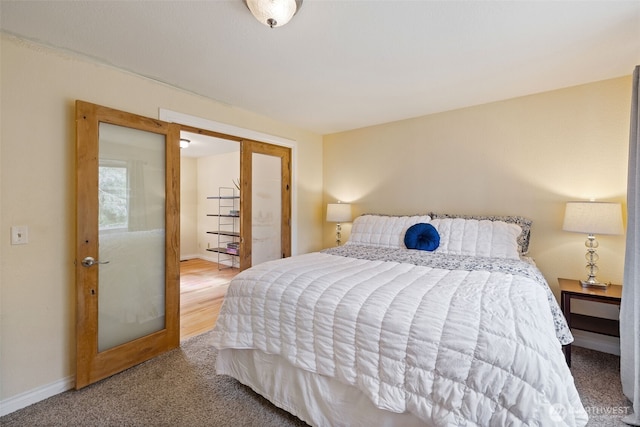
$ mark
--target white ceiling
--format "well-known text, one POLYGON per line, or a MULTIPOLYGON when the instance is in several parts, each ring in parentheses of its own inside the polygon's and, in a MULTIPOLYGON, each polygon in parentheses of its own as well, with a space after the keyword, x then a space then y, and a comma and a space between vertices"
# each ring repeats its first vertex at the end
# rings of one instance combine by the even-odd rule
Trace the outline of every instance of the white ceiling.
POLYGON ((182 131, 180 135, 181 139, 187 139, 189 142, 189 147, 180 150, 181 157, 188 157, 197 158, 223 154, 231 152, 240 151, 240 143, 236 141, 222 139, 190 132, 182 131))
POLYGON ((273 30, 255 21, 242 0, 174 1, 18 1, 0 0, 0 24, 3 32, 86 55, 97 60, 177 87, 317 133, 326 134, 631 74, 635 65, 640 64, 640 1, 488 1, 306 0, 291 23, 273 30))

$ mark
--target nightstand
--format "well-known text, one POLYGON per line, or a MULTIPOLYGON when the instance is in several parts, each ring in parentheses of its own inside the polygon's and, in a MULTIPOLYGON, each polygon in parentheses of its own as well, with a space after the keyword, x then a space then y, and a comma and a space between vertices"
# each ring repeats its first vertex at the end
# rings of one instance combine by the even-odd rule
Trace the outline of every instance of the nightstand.
MULTIPOLYGON (((615 337, 619 337, 619 320, 607 319, 575 313, 571 313, 571 299, 577 299, 610 304, 620 306, 622 286, 618 285, 611 285, 605 289, 591 288, 586 288, 582 287, 579 281, 575 280, 559 278, 558 280, 561 292, 561 309, 566 319, 569 328, 581 330, 615 337)), ((564 348, 566 360, 569 367, 571 366, 571 344, 567 344, 564 348)))

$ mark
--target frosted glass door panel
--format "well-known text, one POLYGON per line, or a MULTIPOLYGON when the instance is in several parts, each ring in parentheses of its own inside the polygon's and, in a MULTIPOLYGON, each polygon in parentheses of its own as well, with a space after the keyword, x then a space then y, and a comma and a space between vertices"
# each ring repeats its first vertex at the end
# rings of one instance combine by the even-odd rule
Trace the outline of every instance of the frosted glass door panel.
POLYGON ((282 250, 281 246, 282 196, 281 158, 257 153, 253 153, 252 162, 252 265, 256 265, 266 261, 282 258, 282 250))
POLYGON ((99 133, 99 233, 98 314, 98 351, 100 352, 164 329, 165 323, 165 135, 163 135, 100 122, 99 133))

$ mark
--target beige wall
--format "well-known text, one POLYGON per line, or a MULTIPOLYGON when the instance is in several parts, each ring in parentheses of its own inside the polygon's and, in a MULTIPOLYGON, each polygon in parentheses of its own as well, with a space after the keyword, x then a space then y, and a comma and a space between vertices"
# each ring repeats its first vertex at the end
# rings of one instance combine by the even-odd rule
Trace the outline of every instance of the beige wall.
MULTIPOLYGON (((623 202, 626 194, 626 169, 631 78, 627 77, 337 134, 323 137, 127 73, 4 36, 1 44, 0 167, 0 401, 64 380, 74 375, 74 221, 74 100, 80 99, 156 118, 160 107, 297 141, 296 195, 298 252, 302 253, 333 245, 333 224, 323 223, 326 203, 337 199, 354 203, 354 213, 375 212, 401 214, 436 210, 456 213, 519 214, 534 219, 531 253, 554 289, 556 276, 583 277, 584 236, 560 231, 565 201, 592 198, 623 202), (10 225, 29 225, 29 245, 10 246, 10 225)), ((621 282, 624 251, 624 237, 602 237, 600 251, 601 279, 621 282)))
POLYGON ((79 99, 150 117, 158 117, 159 107, 297 141, 297 170, 297 243, 299 252, 306 252, 320 248, 322 239, 321 207, 322 195, 322 137, 281 123, 134 75, 2 35, 0 50, 1 57, 0 156, 1 199, 0 222, 0 287, 1 291, 0 362, 0 402, 24 392, 61 383, 74 375, 75 355, 74 245, 75 213, 74 173, 75 140, 74 101, 79 99), (9 234, 11 225, 29 225, 29 245, 11 246, 9 234))
MULTIPOLYGON (((324 137, 324 182, 325 204, 337 200, 352 202, 355 215, 364 213, 408 214, 435 211, 451 213, 521 215, 533 219, 530 253, 557 294, 557 277, 584 278, 584 235, 561 231, 565 201, 592 199, 625 203, 630 108, 631 78, 625 77, 585 85, 331 135, 324 137)), ((600 279, 621 284, 623 274, 624 236, 600 236, 600 279)), ((324 246, 334 246, 334 225, 325 223, 323 238, 324 246)), ((344 241, 350 228, 348 224, 343 235, 344 241)))
MULTIPOLYGON (((240 144, 238 144, 238 151, 211 156, 199 158, 197 163, 198 185, 198 256, 218 263, 218 254, 205 250, 209 247, 213 248, 218 247, 218 235, 207 234, 207 231, 218 230, 218 217, 206 216, 219 212, 218 199, 208 199, 206 197, 219 196, 219 187, 235 188, 233 180, 238 180, 240 175, 240 144)), ((220 256, 220 262, 231 260, 231 256, 220 256)), ((229 191, 223 191, 223 195, 228 195, 229 191)), ((224 201, 223 205, 229 205, 229 201, 224 201)), ((237 225, 239 231, 239 220, 235 219, 237 225)), ((224 224, 230 222, 223 219, 224 224)), ((223 241, 230 240, 223 237, 223 241)), ((235 202, 239 207, 239 201, 235 202)))
POLYGON ((198 199, 197 158, 185 157, 181 157, 180 182, 180 259, 182 260, 191 258, 196 256, 198 252, 198 199))

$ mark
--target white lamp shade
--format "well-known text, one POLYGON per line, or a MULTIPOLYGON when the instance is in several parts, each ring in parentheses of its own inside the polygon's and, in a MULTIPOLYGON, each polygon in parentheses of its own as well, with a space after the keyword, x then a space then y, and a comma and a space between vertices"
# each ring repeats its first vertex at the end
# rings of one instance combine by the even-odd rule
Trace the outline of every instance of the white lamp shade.
POLYGON ((327 222, 348 222, 352 220, 351 204, 345 203, 337 203, 333 204, 327 204, 327 213, 326 218, 327 222))
POLYGON ((297 8, 296 0, 246 0, 246 4, 256 19, 265 25, 273 27, 279 27, 284 25, 289 22, 296 12, 297 8))
POLYGON ((623 234, 623 230, 621 204, 617 203, 599 202, 568 202, 566 207, 563 226, 563 230, 573 232, 578 232, 588 234, 611 235, 616 235, 623 234))

